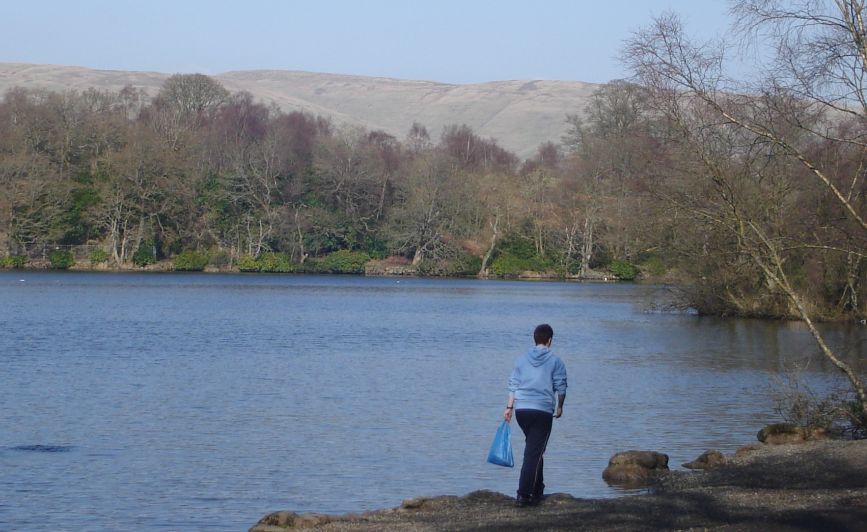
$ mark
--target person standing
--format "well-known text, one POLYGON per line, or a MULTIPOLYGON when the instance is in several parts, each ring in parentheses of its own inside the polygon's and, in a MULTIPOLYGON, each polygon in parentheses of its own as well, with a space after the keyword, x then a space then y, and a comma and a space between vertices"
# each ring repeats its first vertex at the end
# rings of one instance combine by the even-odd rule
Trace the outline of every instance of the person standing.
POLYGON ((521 507, 539 504, 544 493, 543 470, 543 457, 551 431, 553 419, 561 417, 567 389, 567 377, 565 365, 550 349, 553 338, 553 328, 546 323, 536 327, 533 335, 536 346, 517 358, 508 385, 509 392, 507 406, 503 415, 506 421, 510 423, 513 412, 525 436, 525 447, 516 500, 516 505, 521 507))

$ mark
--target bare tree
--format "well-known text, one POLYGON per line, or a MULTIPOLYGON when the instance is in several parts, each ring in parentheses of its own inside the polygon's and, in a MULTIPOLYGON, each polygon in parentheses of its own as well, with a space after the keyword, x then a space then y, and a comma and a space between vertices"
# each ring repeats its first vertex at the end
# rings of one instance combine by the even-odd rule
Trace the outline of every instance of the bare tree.
POLYGON ((169 147, 175 151, 179 148, 185 134, 199 127, 208 114, 217 109, 229 96, 228 91, 217 81, 203 74, 177 74, 168 78, 145 114, 154 128, 161 134, 169 147))
POLYGON ((862 417, 867 420, 867 392, 859 375, 835 354, 815 325, 815 305, 810 301, 808 284, 794 282, 795 255, 813 247, 849 253, 853 248, 841 249, 816 231, 798 235, 784 232, 775 213, 781 212, 775 202, 798 189, 791 166, 784 172, 772 172, 757 164, 755 147, 761 147, 768 161, 796 164, 822 188, 848 221, 837 229, 857 237, 852 242, 864 249, 866 236, 863 173, 867 145, 863 140, 867 127, 864 105, 852 106, 865 98, 860 84, 867 73, 864 26, 860 23, 864 3, 851 1, 808 1, 744 0, 733 3, 740 26, 771 40, 774 68, 768 77, 751 86, 726 78, 724 66, 725 43, 693 44, 676 15, 666 14, 632 37, 622 55, 642 84, 652 91, 655 107, 678 128, 686 151, 690 151, 709 181, 710 195, 700 208, 695 203, 687 204, 695 215, 727 232, 731 251, 746 256, 761 275, 767 288, 786 297, 812 334, 824 356, 845 374, 858 397, 862 417), (829 145, 837 148, 856 164, 840 165, 839 161, 823 157, 829 145), (759 205, 744 200, 751 184, 762 200, 759 205), (765 185, 771 173, 782 179, 778 187, 765 185), (784 191, 785 195, 776 198, 773 191, 784 191))
POLYGON ((412 254, 412 264, 417 265, 424 260, 435 258, 443 243, 443 238, 451 222, 449 209, 451 196, 449 186, 452 174, 446 159, 438 154, 429 152, 423 157, 417 158, 407 171, 400 194, 399 204, 392 212, 390 222, 391 239, 401 253, 412 254))
POLYGON ((488 231, 490 235, 486 251, 482 258, 482 262, 477 277, 486 278, 489 274, 489 268, 495 252, 502 238, 510 232, 513 224, 514 212, 518 209, 520 201, 516 193, 520 188, 516 177, 502 174, 489 173, 480 177, 477 182, 479 189, 476 195, 478 198, 484 222, 488 226, 482 231, 488 231))

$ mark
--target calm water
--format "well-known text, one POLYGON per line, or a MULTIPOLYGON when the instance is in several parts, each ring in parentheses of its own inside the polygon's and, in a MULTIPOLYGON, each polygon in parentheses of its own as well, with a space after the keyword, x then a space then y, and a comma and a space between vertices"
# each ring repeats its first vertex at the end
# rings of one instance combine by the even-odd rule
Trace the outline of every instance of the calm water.
MULTIPOLYGON (((664 288, 647 286, 298 276, 82 274, 0 272, 0 530, 245 530, 267 512, 281 509, 338 513, 397 506, 404 498, 488 489, 514 494, 518 471, 485 464, 485 457, 506 400, 505 386, 514 358, 529 346, 534 325, 549 321, 555 329, 554 349, 566 362, 570 384, 564 417, 556 421, 546 457, 547 489, 587 497, 616 495, 600 478, 612 452, 636 448, 667 452, 675 466, 712 447, 728 452, 753 439, 760 426, 774 420, 769 380, 782 369, 812 358, 815 347, 800 324, 702 318, 645 311, 649 300, 666 297, 664 288)), ((829 339, 851 359, 864 360, 867 328, 854 326, 830 329, 829 339)), ((804 376, 820 388, 840 382, 828 364, 813 356, 804 376)), ((519 457, 523 443, 515 437, 515 450, 519 457)))

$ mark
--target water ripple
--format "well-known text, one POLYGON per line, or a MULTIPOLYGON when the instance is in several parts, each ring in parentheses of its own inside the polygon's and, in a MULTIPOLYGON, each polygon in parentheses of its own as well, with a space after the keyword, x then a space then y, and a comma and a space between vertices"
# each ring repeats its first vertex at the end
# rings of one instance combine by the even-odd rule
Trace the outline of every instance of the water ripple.
MULTIPOLYGON (((485 464, 487 450, 502 413, 512 361, 529 345, 533 327, 543 321, 555 326, 554 349, 567 364, 570 385, 564 417, 556 421, 546 456, 546 483, 550 489, 585 497, 617 496, 600 478, 612 453, 634 447, 666 452, 674 465, 689 461, 711 446, 728 453, 754 438, 759 426, 774 419, 768 379, 807 359, 802 376, 821 390, 839 383, 836 370, 817 357, 809 333, 795 323, 719 319, 644 311, 665 288, 634 285, 497 282, 314 276, 172 275, 0 272, 0 530, 173 530, 202 528, 202 515, 219 516, 208 522, 208 530, 245 530, 267 512, 280 509, 338 513, 396 506, 405 498, 421 495, 462 494, 481 488, 513 494, 518 472, 485 464)), ((828 328, 828 341, 856 360, 863 360, 866 328, 828 328)), ((519 433, 512 438, 517 457, 524 449, 519 433)))
POLYGON ((10 447, 10 450, 27 452, 46 453, 64 453, 72 451, 75 447, 68 445, 46 445, 36 444, 34 445, 21 445, 10 447))

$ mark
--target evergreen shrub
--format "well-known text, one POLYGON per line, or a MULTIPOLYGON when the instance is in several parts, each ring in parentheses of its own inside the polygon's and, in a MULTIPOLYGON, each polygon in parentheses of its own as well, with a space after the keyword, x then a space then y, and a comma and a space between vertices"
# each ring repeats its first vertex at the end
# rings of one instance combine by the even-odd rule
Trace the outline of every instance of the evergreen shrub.
POLYGON ((274 273, 290 273, 296 271, 296 267, 292 263, 289 256, 284 253, 267 252, 260 255, 257 260, 259 267, 259 271, 274 273))
POLYGON ((11 255, 6 257, 0 258, 0 267, 7 269, 18 269, 23 268, 26 266, 28 259, 26 256, 11 255))
POLYGON ((209 260, 209 264, 218 268, 224 268, 231 265, 233 261, 231 256, 227 252, 223 251, 217 251, 208 254, 209 260))
POLYGON ((260 265, 255 256, 249 255, 243 255, 238 259, 237 264, 240 271, 245 272, 256 272, 260 271, 260 265))
POLYGON ((504 239, 498 247, 498 252, 488 268, 490 272, 499 277, 515 277, 526 271, 542 272, 552 269, 550 261, 538 254, 532 240, 518 236, 511 236, 504 239))
POLYGON ((611 273, 615 275, 618 279, 626 281, 631 281, 635 279, 639 272, 639 270, 632 264, 622 260, 616 259, 610 263, 608 268, 611 273))
POLYGON ((515 277, 526 271, 542 272, 551 268, 549 262, 542 258, 537 256, 530 258, 524 258, 516 256, 510 253, 500 253, 492 262, 490 266, 490 272, 497 276, 504 277, 515 277))
POLYGON ((320 258, 310 261, 312 270, 321 273, 350 274, 357 274, 364 273, 364 266, 370 260, 370 256, 364 252, 344 250, 338 250, 320 258))
POLYGON ((389 256, 389 250, 386 241, 372 234, 368 234, 364 237, 361 248, 367 253, 371 259, 382 260, 389 256))
POLYGON ((431 276, 435 275, 440 274, 438 267, 436 262, 428 259, 424 259, 416 264, 416 270, 420 275, 425 276, 431 276))
POLYGON ((416 266, 416 270, 420 275, 427 276, 452 276, 456 277, 467 276, 475 276, 481 268, 481 258, 475 256, 468 253, 463 253, 451 259, 443 259, 437 260, 425 259, 419 262, 416 266))
POLYGON ((478 274, 481 268, 482 260, 480 257, 467 253, 463 253, 448 264, 447 275, 458 276, 468 276, 478 274))
POLYGON ((657 277, 664 275, 668 269, 664 261, 658 255, 651 255, 643 259, 638 265, 639 271, 646 274, 657 277))
POLYGON ((104 250, 100 249, 96 249, 89 254, 89 259, 91 264, 95 265, 108 262, 109 258, 109 254, 104 250))
POLYGON ((54 250, 49 255, 49 261, 51 269, 67 269, 74 265, 75 260, 72 252, 68 250, 54 250))
POLYGON ((154 251, 154 245, 152 241, 143 241, 133 255, 132 260, 135 265, 141 267, 156 263, 156 257, 154 251))
POLYGON ((202 271, 209 264, 209 257, 207 253, 186 250, 174 257, 173 262, 173 269, 179 271, 202 271))

